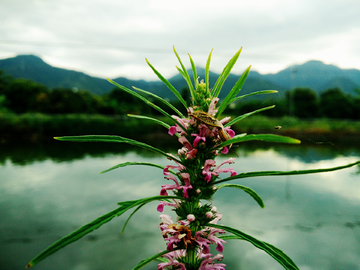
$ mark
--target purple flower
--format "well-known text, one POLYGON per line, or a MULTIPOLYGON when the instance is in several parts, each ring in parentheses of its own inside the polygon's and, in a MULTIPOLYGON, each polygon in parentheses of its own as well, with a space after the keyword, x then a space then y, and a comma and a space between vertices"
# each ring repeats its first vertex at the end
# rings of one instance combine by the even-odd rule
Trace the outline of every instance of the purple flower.
POLYGON ((205 181, 208 183, 211 179, 212 173, 213 175, 212 171, 209 170, 213 167, 214 167, 216 162, 213 160, 209 159, 205 161, 204 167, 202 173, 204 176, 205 174, 205 181))
POLYGON ((181 270, 186 270, 185 265, 177 260, 178 258, 183 257, 185 252, 181 250, 176 250, 163 255, 163 257, 169 258, 169 262, 166 262, 158 264, 158 270, 163 270, 167 267, 173 266, 174 267, 181 267, 176 269, 181 270))
POLYGON ((197 147, 198 144, 201 140, 205 142, 206 140, 205 134, 206 135, 208 133, 209 129, 206 125, 202 124, 201 123, 198 127, 198 128, 200 132, 200 134, 191 134, 191 136, 195 136, 196 137, 193 143, 193 146, 196 147, 197 147))
POLYGON ((202 253, 206 254, 209 253, 209 246, 208 244, 212 242, 206 238, 206 237, 206 233, 203 231, 199 231, 195 233, 195 240, 199 245, 202 249, 202 253), (204 236, 205 236, 205 237, 201 237, 204 236))
POLYGON ((220 230, 215 228, 211 228, 208 237, 209 240, 214 243, 217 244, 216 250, 220 252, 220 253, 223 252, 223 244, 224 244, 227 242, 219 238, 214 235, 216 233, 226 233, 222 230, 220 230))
POLYGON ((208 114, 212 116, 213 116, 217 113, 218 109, 215 108, 219 100, 219 98, 213 98, 209 106, 208 114))
POLYGON ((202 262, 200 266, 199 270, 225 270, 225 264, 217 264, 213 261, 218 260, 222 260, 223 256, 222 254, 218 254, 211 258, 212 254, 208 254, 204 256, 205 258, 202 262))

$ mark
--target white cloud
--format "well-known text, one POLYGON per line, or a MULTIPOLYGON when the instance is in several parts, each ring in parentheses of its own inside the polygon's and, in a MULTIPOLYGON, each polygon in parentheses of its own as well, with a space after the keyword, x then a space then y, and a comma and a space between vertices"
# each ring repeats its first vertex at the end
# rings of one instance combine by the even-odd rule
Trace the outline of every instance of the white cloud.
POLYGON ((264 73, 275 72, 292 64, 314 59, 335 64, 341 67, 360 69, 360 54, 356 48, 360 29, 360 3, 355 0, 342 1, 338 0, 329 2, 321 0, 311 1, 286 1, 282 0, 270 1, 175 1, 156 0, 128 1, 53 1, 35 0, 31 1, 3 0, 0 15, 2 22, 0 29, 0 58, 10 57, 17 54, 32 53, 49 60, 51 64, 66 68, 81 70, 92 75, 107 77, 127 76, 133 78, 156 79, 144 61, 145 56, 167 77, 175 74, 176 59, 172 53, 172 45, 176 45, 178 51, 184 59, 189 52, 198 65, 204 66, 208 53, 214 47, 212 71, 219 72, 235 52, 243 45, 244 49, 240 59, 241 63, 233 69, 235 73, 241 73, 247 65, 253 64, 253 69, 264 73))

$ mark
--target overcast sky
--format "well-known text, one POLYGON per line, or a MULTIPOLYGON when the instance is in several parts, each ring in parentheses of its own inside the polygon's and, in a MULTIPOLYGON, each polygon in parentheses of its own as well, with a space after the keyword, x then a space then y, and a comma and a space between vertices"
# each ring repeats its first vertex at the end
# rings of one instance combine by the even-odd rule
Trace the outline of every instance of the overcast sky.
POLYGON ((310 60, 318 60, 344 68, 360 68, 360 0, 255 0, 249 1, 229 0, 181 0, 125 0, 0 0, 0 59, 13 57, 19 54, 35 54, 53 66, 81 71, 93 76, 114 78, 120 76, 136 79, 156 80, 157 78, 145 62, 145 57, 167 78, 177 73, 175 66, 179 64, 171 48, 174 44, 186 67, 190 67, 187 54, 190 53, 197 66, 204 66, 209 52, 214 48, 210 69, 218 73, 241 46, 242 53, 233 72, 239 74, 248 66, 252 64, 252 69, 264 73, 274 73, 293 64, 300 64, 310 60))

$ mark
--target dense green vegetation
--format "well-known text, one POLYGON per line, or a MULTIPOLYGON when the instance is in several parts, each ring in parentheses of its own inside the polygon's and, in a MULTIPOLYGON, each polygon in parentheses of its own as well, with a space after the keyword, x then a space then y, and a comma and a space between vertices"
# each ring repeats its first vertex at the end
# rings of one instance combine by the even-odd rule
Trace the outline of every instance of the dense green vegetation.
MULTIPOLYGON (((27 113, 60 114, 89 114, 120 115, 129 113, 134 114, 155 114, 156 112, 143 105, 142 101, 116 88, 106 94, 99 96, 83 90, 64 88, 57 88, 51 89, 41 84, 29 80, 21 79, 14 79, 0 71, 0 112, 5 112, 18 114, 27 113)), ((306 119, 323 117, 327 118, 350 119, 360 119, 360 90, 357 95, 346 94, 338 88, 334 88, 324 91, 319 95, 311 89, 307 88, 296 88, 292 90, 285 92, 285 95, 266 96, 266 99, 247 99, 241 100, 227 111, 228 114, 238 115, 258 109, 268 105, 276 104, 274 109, 265 112, 262 114, 272 117, 292 116, 306 119)), ((183 88, 182 93, 185 99, 189 99, 183 88)), ((155 101, 156 105, 163 106, 159 104, 155 101)))
MULTIPOLYGON (((10 141, 15 138, 23 140, 36 141, 46 139, 50 139, 54 136, 90 134, 115 134, 135 137, 144 134, 144 129, 153 132, 160 131, 165 134, 163 128, 148 121, 129 118, 124 115, 129 114, 139 114, 146 115, 157 114, 157 111, 150 109, 140 100, 116 88, 106 94, 100 96, 92 94, 85 90, 79 90, 60 88, 50 89, 44 85, 23 79, 15 79, 0 72, 0 143, 10 141)), ((357 136, 360 132, 360 122, 356 121, 360 119, 360 91, 356 96, 343 93, 340 89, 336 88, 326 90, 319 95, 313 90, 306 88, 296 88, 283 94, 266 95, 264 99, 242 99, 224 113, 234 116, 253 111, 268 105, 277 105, 274 109, 262 112, 260 116, 255 116, 243 120, 234 127, 237 132, 258 133, 274 133, 299 137, 303 135, 307 136, 334 135, 339 136, 357 136), (274 126, 282 126, 282 130, 275 130, 274 126)), ((190 103, 187 89, 182 89, 181 93, 186 102, 190 103)), ((157 101, 151 101, 167 110, 164 106, 157 101)))

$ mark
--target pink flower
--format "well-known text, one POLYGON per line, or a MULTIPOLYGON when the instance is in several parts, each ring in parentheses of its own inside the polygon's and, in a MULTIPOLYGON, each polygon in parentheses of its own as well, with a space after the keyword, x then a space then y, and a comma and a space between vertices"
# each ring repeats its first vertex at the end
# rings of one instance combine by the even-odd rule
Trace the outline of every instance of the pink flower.
POLYGON ((213 98, 209 106, 208 114, 212 116, 214 116, 218 110, 219 109, 215 109, 216 106, 218 101, 219 101, 219 98, 213 98))
POLYGON ((171 126, 169 129, 168 134, 170 134, 172 136, 177 133, 177 131, 176 126, 171 126))
POLYGON ((185 156, 187 160, 188 159, 192 159, 195 158, 198 151, 198 150, 194 148, 195 149, 193 149, 190 151, 186 152, 185 156))
POLYGON ((226 146, 222 149, 221 153, 224 154, 228 154, 229 150, 227 146, 226 146))
POLYGON ((188 216, 187 214, 187 219, 190 223, 191 222, 195 220, 195 216, 193 214, 189 214, 188 216))
POLYGON ((222 260, 223 256, 222 254, 218 254, 212 258, 209 258, 213 255, 212 254, 208 254, 204 256, 205 258, 202 262, 200 266, 199 270, 225 270, 225 264, 217 264, 213 261, 218 260, 222 260))
POLYGON ((193 149, 193 148, 190 142, 183 136, 182 136, 180 137, 179 137, 178 141, 188 149, 186 150, 190 150, 189 151, 193 149))
POLYGON ((229 127, 225 127, 224 130, 228 133, 231 138, 233 138, 235 136, 235 132, 229 127))
POLYGON ((198 144, 201 140, 205 142, 206 140, 205 134, 206 135, 208 133, 209 129, 206 125, 202 124, 201 123, 198 127, 198 128, 200 132, 200 134, 191 134, 191 136, 195 136, 196 137, 193 143, 193 146, 196 147, 197 147, 198 144))
POLYGON ((238 175, 237 174, 234 170, 233 168, 229 168, 221 169, 220 167, 223 165, 228 163, 229 164, 233 164, 234 162, 234 158, 231 158, 227 160, 222 163, 214 169, 212 173, 215 175, 218 175, 220 173, 225 173, 229 172, 231 173, 231 177, 232 176, 238 175))
POLYGON ((210 232, 207 238, 212 242, 216 244, 217 244, 216 250, 220 252, 223 252, 223 244, 224 244, 227 242, 219 238, 214 235, 216 233, 225 233, 224 231, 216 228, 210 228, 210 232))
POLYGON ((162 222, 161 223, 159 226, 162 231, 164 229, 162 228, 167 228, 168 226, 169 225, 174 223, 172 218, 170 218, 172 217, 166 214, 160 214, 159 216, 162 222))
POLYGON ((188 124, 189 120, 188 119, 184 119, 177 117, 179 116, 172 115, 172 119, 173 118, 179 122, 182 127, 178 126, 180 125, 175 124, 175 126, 171 126, 168 132, 168 134, 170 134, 172 136, 177 133, 180 133, 178 134, 182 135, 186 134, 186 131, 188 127, 189 123, 188 124), (183 127, 185 128, 182 128, 183 127))
POLYGON ((193 187, 191 186, 190 179, 190 175, 187 173, 181 173, 180 176, 181 176, 183 180, 185 185, 179 187, 176 189, 183 189, 184 194, 184 198, 188 198, 189 197, 187 191, 188 189, 192 189, 193 187))
POLYGON ((164 206, 169 206, 175 207, 179 206, 175 203, 170 203, 165 201, 161 201, 157 207, 157 211, 159 212, 163 212, 164 206))
POLYGON ((227 117, 223 118, 221 121, 220 119, 220 123, 224 125, 225 124, 229 121, 231 117, 227 117))
POLYGON ((179 262, 177 259, 183 256, 186 256, 182 253, 186 253, 184 251, 180 250, 176 250, 163 255, 163 257, 169 258, 169 262, 166 262, 158 264, 158 270, 163 270, 167 267, 171 267, 169 266, 176 267, 181 267, 176 269, 180 270, 186 270, 185 266, 184 264, 179 262))
POLYGON ((209 246, 208 244, 212 242, 206 238, 206 233, 203 231, 199 231, 195 233, 195 240, 199 245, 202 249, 202 253, 205 253, 203 254, 209 253, 209 246), (204 236, 205 234, 205 237, 201 237, 204 236))
POLYGON ((211 218, 213 217, 213 213, 209 211, 210 212, 206 212, 205 216, 210 219, 211 218))
POLYGON ((209 170, 213 167, 214 167, 216 162, 213 160, 208 159, 208 160, 205 161, 204 167, 202 173, 204 176, 205 174, 205 181, 208 183, 211 179, 212 173, 213 172, 209 170))
POLYGON ((215 216, 215 219, 208 223, 217 224, 218 221, 221 220, 223 215, 221 213, 217 213, 215 216))

